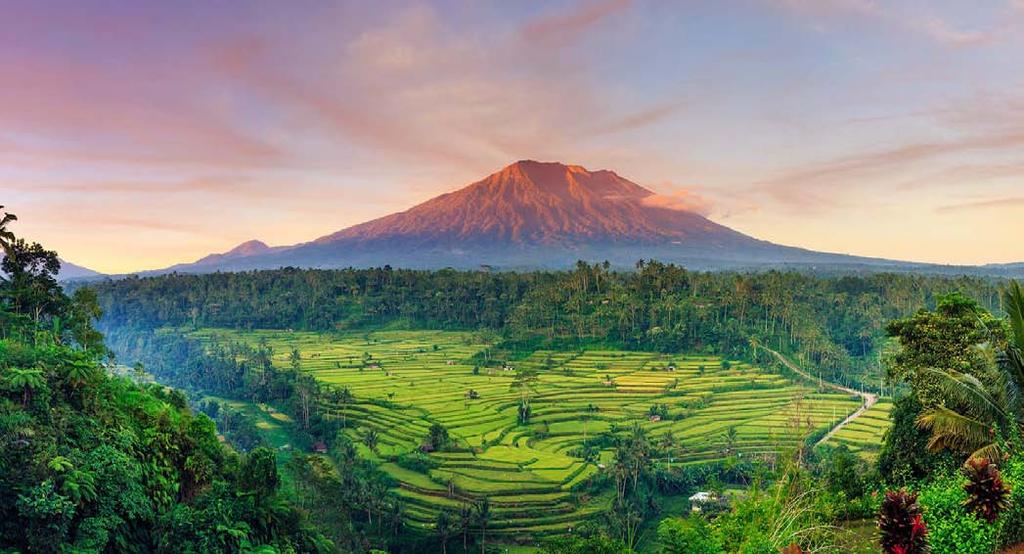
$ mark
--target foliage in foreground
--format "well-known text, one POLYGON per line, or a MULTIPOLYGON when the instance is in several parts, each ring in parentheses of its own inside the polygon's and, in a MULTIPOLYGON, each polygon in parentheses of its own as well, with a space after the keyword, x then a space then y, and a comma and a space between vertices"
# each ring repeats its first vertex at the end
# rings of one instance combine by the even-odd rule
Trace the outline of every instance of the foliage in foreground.
POLYGON ((927 527, 924 522, 922 510, 916 493, 901 490, 887 492, 880 508, 878 522, 883 550, 888 554, 923 554, 929 552, 927 540, 927 527))
POLYGON ((949 552, 987 554, 1024 540, 1024 499, 1017 489, 1024 484, 1024 454, 1020 442, 1024 362, 1024 295, 1016 282, 1010 282, 1003 294, 1003 306, 1009 316, 1005 321, 998 320, 973 301, 955 293, 940 299, 935 310, 924 310, 889 325, 888 330, 900 343, 890 366, 890 379, 909 385, 909 393, 897 403, 879 466, 882 477, 890 482, 908 485, 920 490, 920 496, 902 491, 889 492, 877 519, 886 551, 902 554, 929 548, 938 553, 949 552), (995 464, 1005 462, 1005 473, 995 464))
POLYGON ((8 215, 0 221, 0 245, 4 253, 0 287, 0 548, 26 552, 235 552, 269 548, 279 552, 329 552, 335 548, 281 496, 274 452, 262 448, 242 457, 220 445, 212 421, 204 415, 193 416, 180 392, 155 385, 144 386, 108 374, 101 360, 107 352, 90 322, 100 314, 93 294, 83 289, 68 298, 54 280, 59 267, 56 254, 17 238, 6 227, 14 218, 8 215))

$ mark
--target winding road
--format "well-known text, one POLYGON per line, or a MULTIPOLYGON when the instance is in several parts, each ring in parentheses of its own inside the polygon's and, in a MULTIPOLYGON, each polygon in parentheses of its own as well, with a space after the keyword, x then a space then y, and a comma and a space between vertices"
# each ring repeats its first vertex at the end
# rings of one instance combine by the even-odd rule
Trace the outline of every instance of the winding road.
POLYGON ((788 368, 798 374, 811 381, 818 381, 824 387, 858 396, 863 400, 862 405, 855 411, 834 427, 819 440, 815 445, 816 446, 823 444, 833 437, 837 432, 863 414, 878 402, 878 395, 872 393, 864 392, 813 377, 777 351, 763 346, 759 347, 769 352, 788 368))

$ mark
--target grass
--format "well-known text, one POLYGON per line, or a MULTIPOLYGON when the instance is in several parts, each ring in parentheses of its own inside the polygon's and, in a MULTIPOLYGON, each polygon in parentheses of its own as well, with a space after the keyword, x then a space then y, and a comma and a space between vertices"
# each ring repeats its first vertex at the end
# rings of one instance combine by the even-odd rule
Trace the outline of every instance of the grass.
MULTIPOLYGON (((721 358, 607 350, 572 352, 539 351, 511 365, 538 370, 539 382, 529 394, 533 415, 528 426, 515 422, 521 393, 511 389, 515 370, 499 366, 474 368, 473 358, 490 346, 475 333, 435 331, 383 331, 368 333, 334 334, 264 330, 242 332, 208 329, 192 333, 201 339, 222 338, 270 345, 275 365, 290 368, 293 349, 300 352, 300 368, 326 384, 348 388, 355 398, 350 404, 317 406, 326 417, 340 419, 364 456, 385 461, 380 467, 399 483, 397 493, 408 499, 410 522, 429 525, 439 510, 489 497, 495 509, 494 536, 510 539, 564 532, 605 509, 611 500, 606 494, 574 504, 572 489, 602 469, 570 454, 602 432, 639 423, 656 442, 671 433, 676 445, 672 460, 657 460, 658 464, 702 464, 720 460, 731 451, 742 456, 770 456, 799 442, 809 431, 829 428, 860 406, 857 397, 820 391, 746 363, 732 361, 726 369, 721 358), (419 449, 434 422, 445 426, 454 440, 454 451, 431 453, 440 466, 426 473, 413 472, 386 460, 419 449), (376 430, 380 438, 374 453, 360 443, 368 428, 376 430), (657 421, 647 416, 652 405, 664 405, 668 414, 657 421)), ((836 436, 864 450, 876 436, 875 415, 884 416, 880 407, 863 429, 851 428, 849 436, 836 436)), ((272 426, 281 414, 265 413, 261 422, 272 426)), ((600 459, 609 460, 612 451, 605 450, 600 459)))
POLYGON ((267 446, 279 451, 278 461, 280 465, 287 461, 290 451, 293 446, 291 430, 289 428, 293 422, 289 416, 265 404, 256 404, 213 396, 206 396, 201 400, 210 400, 218 402, 244 414, 253 420, 267 446))
POLYGON ((889 414, 892 408, 892 401, 885 399, 880 400, 866 412, 842 428, 826 444, 837 445, 843 444, 849 447, 851 451, 857 452, 866 458, 872 459, 876 457, 885 433, 891 425, 889 414))

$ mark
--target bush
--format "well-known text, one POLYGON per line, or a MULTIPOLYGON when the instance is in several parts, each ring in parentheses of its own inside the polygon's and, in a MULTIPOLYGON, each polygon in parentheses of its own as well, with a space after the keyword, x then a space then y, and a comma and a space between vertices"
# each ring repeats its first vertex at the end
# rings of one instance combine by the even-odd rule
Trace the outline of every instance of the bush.
POLYGON ((971 458, 965 465, 962 471, 967 480, 964 487, 968 497, 964 505, 967 510, 990 523, 995 522, 1008 505, 1010 491, 1006 486, 999 471, 997 466, 985 458, 971 458))
POLYGON ((550 539, 546 541, 542 549, 543 554, 625 554, 631 551, 620 540, 598 535, 597 536, 583 537, 569 536, 550 539))
POLYGON ((421 473, 428 474, 430 470, 439 467, 441 463, 427 455, 420 452, 413 452, 398 456, 395 463, 402 468, 421 473))
POLYGON ((881 544, 885 553, 890 554, 924 554, 929 551, 927 540, 928 529, 923 519, 922 509, 918 501, 918 494, 903 490, 887 492, 880 508, 878 519, 878 525, 881 535, 881 544))
POLYGON ((928 529, 928 541, 935 553, 955 552, 959 554, 990 554, 996 550, 998 526, 989 524, 963 508, 968 495, 963 488, 966 481, 961 475, 939 477, 921 491, 920 499, 928 529))
POLYGON ((699 517, 692 517, 687 519, 675 518, 668 518, 661 521, 657 528, 659 551, 664 554, 719 554, 724 552, 717 538, 703 518, 699 517))
POLYGON ((1001 547, 1024 542, 1024 458, 1017 456, 1010 459, 1004 464, 1002 474, 1006 484, 1010 486, 1009 506, 1000 517, 1000 533, 999 542, 1001 547))

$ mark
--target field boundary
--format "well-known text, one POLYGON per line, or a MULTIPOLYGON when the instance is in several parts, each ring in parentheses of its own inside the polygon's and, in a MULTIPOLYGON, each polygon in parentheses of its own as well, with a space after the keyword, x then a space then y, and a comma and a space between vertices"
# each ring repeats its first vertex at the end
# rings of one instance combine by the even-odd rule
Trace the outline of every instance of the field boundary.
POLYGON ((854 389, 828 381, 813 377, 779 352, 767 347, 760 347, 769 352, 788 368, 803 377, 811 381, 817 381, 824 387, 858 396, 863 400, 860 407, 826 433, 814 446, 818 446, 827 442, 839 431, 865 413, 878 402, 878 395, 854 389))

